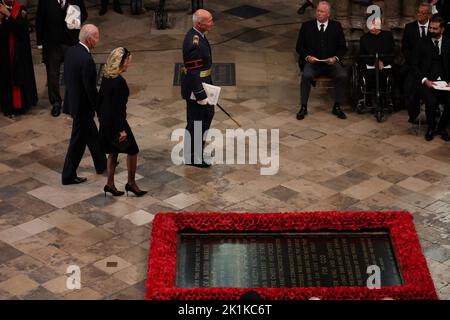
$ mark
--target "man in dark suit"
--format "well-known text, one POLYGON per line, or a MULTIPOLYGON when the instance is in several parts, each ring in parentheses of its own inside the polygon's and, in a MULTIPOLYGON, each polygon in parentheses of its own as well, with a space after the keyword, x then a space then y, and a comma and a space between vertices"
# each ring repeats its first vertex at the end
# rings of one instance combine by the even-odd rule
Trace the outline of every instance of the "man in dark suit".
POLYGON ((428 129, 425 135, 425 140, 431 141, 435 134, 439 134, 443 140, 450 141, 450 138, 446 130, 449 119, 450 97, 450 91, 437 90, 435 81, 444 81, 448 83, 450 79, 450 39, 443 37, 445 26, 445 20, 439 16, 435 16, 430 21, 428 30, 429 38, 422 38, 414 51, 412 58, 412 66, 416 81, 418 82, 418 93, 425 103, 428 129), (438 123, 436 126, 436 111, 439 107, 439 103, 444 103, 444 110, 438 123))
POLYGON ((64 71, 66 87, 66 96, 65 100, 73 120, 72 132, 62 174, 62 185, 82 183, 88 179, 77 176, 76 172, 87 145, 91 153, 96 171, 99 175, 106 170, 106 156, 101 150, 98 131, 94 119, 97 103, 96 70, 95 64, 89 51, 94 48, 99 40, 99 32, 96 26, 88 24, 82 27, 80 34, 80 42, 76 45, 68 49, 65 58, 64 71))
POLYGON ((431 5, 427 3, 421 3, 418 8, 416 14, 417 20, 409 23, 405 25, 402 41, 402 52, 405 59, 405 62, 400 71, 400 77, 403 83, 403 96, 404 102, 408 110, 409 117, 408 121, 413 124, 420 113, 420 100, 417 91, 417 84, 414 80, 413 74, 411 72, 412 54, 416 46, 421 38, 426 38, 428 35, 428 31, 429 21, 432 16, 431 5))
POLYGON ((346 90, 346 73, 341 63, 344 55, 347 49, 344 33, 340 23, 329 19, 330 15, 330 5, 327 1, 322 1, 317 5, 316 14, 316 19, 303 23, 299 33, 296 49, 299 55, 299 66, 302 71, 301 84, 301 107, 297 115, 297 120, 303 120, 307 112, 307 104, 309 97, 311 86, 316 76, 323 75, 329 75, 334 78, 335 86, 335 102, 331 112, 341 119, 346 119, 345 113, 341 110, 341 106, 346 90))
POLYGON ((446 24, 448 24, 450 21, 450 0, 431 0, 430 3, 435 6, 438 14, 444 19, 446 24))
POLYGON ((60 67, 64 60, 64 56, 68 48, 76 44, 78 40, 79 29, 75 29, 69 30, 65 21, 68 5, 70 4, 79 6, 81 14, 81 25, 87 18, 87 12, 85 7, 84 0, 39 0, 36 18, 36 32, 37 46, 42 49, 43 62, 46 66, 48 93, 49 100, 52 106, 51 114, 55 117, 59 116, 61 111, 62 101, 60 94, 60 88, 59 84, 60 74, 60 67))
POLYGON ((185 137, 184 144, 184 152, 185 164, 207 169, 210 165, 203 160, 203 152, 204 142, 203 137, 205 132, 209 129, 214 116, 214 105, 211 105, 204 89, 202 83, 212 84, 211 74, 212 62, 212 57, 211 48, 205 34, 212 29, 213 21, 213 17, 209 12, 203 9, 198 9, 193 16, 193 28, 188 31, 184 39, 183 46, 183 57, 184 65, 181 77, 181 90, 182 98, 186 100, 187 108, 187 124, 186 131, 189 133, 189 137, 185 137), (200 126, 201 130, 197 134, 196 126, 200 126), (194 141, 202 141, 200 146, 194 141), (202 137, 197 136, 201 131, 202 137))

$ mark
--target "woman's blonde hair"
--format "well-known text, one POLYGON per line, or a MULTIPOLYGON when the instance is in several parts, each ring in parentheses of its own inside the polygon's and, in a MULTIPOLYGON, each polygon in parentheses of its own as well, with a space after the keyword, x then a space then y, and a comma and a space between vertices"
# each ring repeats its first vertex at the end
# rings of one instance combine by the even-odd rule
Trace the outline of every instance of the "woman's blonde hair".
POLYGON ((119 47, 112 50, 112 51, 108 57, 107 60, 106 64, 104 68, 104 74, 103 74, 105 78, 115 78, 119 76, 122 72, 121 67, 121 63, 124 55, 128 53, 125 48, 121 47, 119 47))

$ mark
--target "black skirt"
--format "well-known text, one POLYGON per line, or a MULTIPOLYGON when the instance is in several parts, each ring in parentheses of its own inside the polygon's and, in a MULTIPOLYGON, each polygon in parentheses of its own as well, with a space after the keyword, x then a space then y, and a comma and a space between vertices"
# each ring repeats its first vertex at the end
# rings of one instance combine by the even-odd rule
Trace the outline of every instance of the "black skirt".
POLYGON ((115 154, 122 153, 130 155, 135 155, 139 153, 139 149, 133 134, 130 127, 126 121, 125 131, 127 135, 127 140, 129 140, 129 147, 125 150, 120 150, 115 146, 114 146, 113 142, 118 140, 119 132, 113 132, 112 128, 100 125, 100 129, 99 131, 102 149, 106 154, 115 154))

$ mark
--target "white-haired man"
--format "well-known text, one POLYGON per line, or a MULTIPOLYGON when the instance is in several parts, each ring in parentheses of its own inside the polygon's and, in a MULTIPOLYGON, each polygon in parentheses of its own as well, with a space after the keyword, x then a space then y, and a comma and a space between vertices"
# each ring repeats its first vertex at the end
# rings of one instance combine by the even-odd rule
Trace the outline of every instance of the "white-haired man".
POLYGON ((184 152, 185 164, 207 169, 210 165, 203 160, 204 134, 210 127, 214 114, 214 106, 209 104, 206 93, 203 87, 202 83, 212 84, 211 74, 212 60, 211 48, 205 34, 210 31, 213 25, 213 18, 210 12, 203 9, 198 9, 193 15, 193 28, 188 31, 184 39, 183 46, 183 57, 184 65, 181 77, 181 90, 182 98, 186 100, 187 108, 187 125, 186 130, 190 134, 189 139, 185 136, 185 143, 184 152), (196 123, 201 123, 201 137, 196 137, 200 132, 197 133, 194 129, 196 123), (203 141, 200 149, 195 147, 195 139, 203 141))
POLYGON ((299 34, 296 49, 299 55, 299 66, 302 71, 301 86, 301 107, 297 115, 297 120, 303 120, 307 114, 307 105, 310 93, 310 89, 315 77, 322 75, 329 75, 334 79, 335 85, 335 102, 332 109, 332 113, 341 119, 346 119, 346 115, 341 109, 341 104, 343 101, 346 90, 346 73, 341 63, 347 48, 344 33, 340 23, 330 19, 330 4, 325 1, 320 1, 316 10, 316 19, 305 22, 302 25, 299 34))
POLYGON ((66 157, 62 174, 62 185, 74 184, 78 184, 86 181, 86 178, 78 177, 76 172, 87 145, 92 156, 96 172, 101 175, 106 169, 106 155, 101 150, 98 130, 94 120, 97 104, 96 69, 94 61, 91 56, 90 51, 96 46, 99 41, 99 30, 95 25, 87 24, 82 27, 80 33, 79 38, 80 42, 76 45, 68 49, 65 56, 64 71, 64 77, 66 88, 64 107, 71 115, 73 119, 71 138, 66 157))

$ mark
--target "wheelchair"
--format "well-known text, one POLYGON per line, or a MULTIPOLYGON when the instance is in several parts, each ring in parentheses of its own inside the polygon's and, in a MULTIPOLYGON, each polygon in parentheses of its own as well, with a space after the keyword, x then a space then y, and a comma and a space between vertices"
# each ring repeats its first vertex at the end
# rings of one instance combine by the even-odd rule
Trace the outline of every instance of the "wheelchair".
MULTIPOLYGON (((379 74, 376 76, 374 88, 368 88, 367 81, 364 76, 363 71, 366 67, 357 62, 352 65, 350 73, 350 96, 352 109, 359 114, 361 114, 369 112, 373 114, 378 122, 381 122, 385 120, 385 114, 391 114, 394 110, 395 99, 394 80, 392 72, 388 72, 384 90, 382 90, 379 81, 379 74)), ((378 72, 375 68, 375 74, 378 72)))

